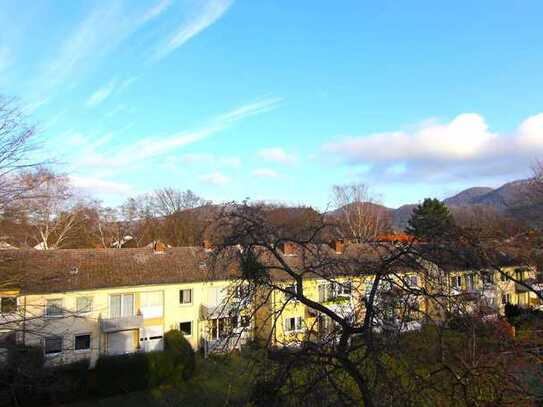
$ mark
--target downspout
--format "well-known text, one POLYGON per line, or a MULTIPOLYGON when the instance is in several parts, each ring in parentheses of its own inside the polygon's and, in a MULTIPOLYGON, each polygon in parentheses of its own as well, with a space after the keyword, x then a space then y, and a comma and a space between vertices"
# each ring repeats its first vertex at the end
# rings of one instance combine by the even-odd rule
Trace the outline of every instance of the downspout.
POLYGON ((23 346, 26 346, 26 323, 27 303, 27 299, 25 294, 23 302, 23 317, 22 336, 22 340, 23 346))

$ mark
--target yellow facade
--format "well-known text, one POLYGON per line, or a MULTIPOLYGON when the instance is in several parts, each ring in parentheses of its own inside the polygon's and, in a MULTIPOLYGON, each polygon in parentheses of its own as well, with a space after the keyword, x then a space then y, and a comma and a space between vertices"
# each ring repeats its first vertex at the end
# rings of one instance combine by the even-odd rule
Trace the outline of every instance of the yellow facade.
MULTIPOLYGON (((17 313, 22 317, 18 329, 18 343, 43 347, 50 364, 65 364, 89 358, 93 367, 100 355, 158 350, 162 349, 164 332, 175 329, 182 330, 192 347, 209 352, 221 349, 217 347, 231 332, 240 333, 244 340, 236 340, 234 348, 257 335, 273 346, 285 346, 316 338, 333 323, 328 317, 292 298, 289 293, 296 289, 291 281, 277 282, 281 289, 259 293, 257 299, 267 299, 251 320, 251 304, 244 306, 245 311, 231 308, 233 281, 223 281, 133 286, 42 294, 19 295, 15 292, 2 292, 0 296, 18 295, 17 313)), ((500 277, 499 273, 485 274, 478 272, 461 271, 448 274, 450 296, 478 292, 476 298, 486 300, 503 315, 506 302, 523 306, 538 305, 537 297, 513 281, 500 277)), ((350 278, 342 277, 333 282, 316 278, 303 279, 303 290, 306 297, 325 306, 339 315, 361 321, 364 317, 364 296, 368 295, 375 276, 350 278)), ((421 276, 408 273, 395 278, 394 284, 411 288, 414 293, 413 308, 415 321, 430 312, 431 307, 423 295, 417 296, 417 288, 430 288, 421 276)), ((504 268, 508 274, 524 281, 531 281, 535 276, 534 269, 504 268)))

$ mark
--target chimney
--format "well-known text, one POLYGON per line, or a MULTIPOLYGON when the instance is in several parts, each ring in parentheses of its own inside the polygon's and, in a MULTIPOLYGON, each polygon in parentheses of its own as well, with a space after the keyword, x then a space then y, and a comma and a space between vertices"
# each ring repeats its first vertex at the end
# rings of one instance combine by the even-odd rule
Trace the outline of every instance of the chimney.
POLYGON ((338 254, 344 254, 345 244, 344 240, 340 239, 335 239, 337 240, 332 241, 331 246, 334 251, 335 249, 335 253, 338 254))
POLYGON ((203 246, 206 252, 209 252, 213 251, 213 247, 214 249, 212 242, 209 240, 204 240, 203 242, 203 246))
POLYGON ((162 254, 166 252, 167 246, 164 242, 160 241, 156 241, 153 246, 153 249, 156 254, 162 254))
POLYGON ((292 242, 284 242, 280 245, 282 246, 281 248, 285 256, 295 256, 296 254, 296 245, 292 242))

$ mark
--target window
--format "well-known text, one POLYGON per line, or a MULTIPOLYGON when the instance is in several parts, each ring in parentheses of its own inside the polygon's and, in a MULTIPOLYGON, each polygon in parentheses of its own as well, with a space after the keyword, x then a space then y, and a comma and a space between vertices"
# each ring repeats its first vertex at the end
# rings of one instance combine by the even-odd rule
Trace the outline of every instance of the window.
POLYGON ((134 294, 119 294, 115 295, 110 295, 110 317, 113 318, 129 317, 134 315, 134 294))
POLYGON ((348 281, 341 284, 338 284, 336 285, 337 295, 342 296, 350 296, 352 292, 352 283, 349 281, 348 281))
POLYGON ((411 276, 407 276, 407 283, 409 287, 417 287, 418 283, 418 279, 416 275, 409 275, 411 276))
POLYGON ((46 355, 52 355, 62 353, 63 341, 62 337, 54 336, 52 337, 46 337, 44 341, 44 350, 46 355))
POLYGON ((179 291, 179 303, 182 304, 191 304, 192 302, 192 289, 184 289, 179 291))
POLYGON ((285 287, 285 298, 288 300, 292 299, 295 300, 295 295, 298 291, 297 286, 296 284, 292 284, 285 287))
POLYGON ((50 300, 46 300, 46 316, 49 317, 56 317, 61 316, 63 315, 62 300, 63 299, 54 299, 50 300))
POLYGON ((502 297, 502 304, 506 304, 511 303, 510 299, 510 294, 503 294, 502 297))
POLYGON ((519 269, 518 268, 515 272, 515 279, 519 281, 523 281, 524 279, 524 271, 519 269))
POLYGON ((77 297, 76 302, 76 312, 79 314, 90 313, 92 310, 93 298, 88 296, 84 296, 86 297, 77 297))
POLYGON ((225 318, 219 318, 210 320, 211 326, 211 340, 218 340, 226 338, 230 336, 232 329, 230 318, 223 317, 225 318))
POLYGON ((79 334, 81 335, 76 335, 74 339, 74 347, 75 351, 85 351, 90 350, 91 344, 91 338, 90 334, 79 334))
POLYGON ((0 299, 1 303, 1 307, 0 312, 3 314, 16 312, 17 310, 17 298, 15 297, 3 297, 0 299))
POLYGON ((494 273, 492 272, 483 272, 482 276, 483 278, 484 283, 488 285, 493 284, 494 284, 494 273))
POLYGON ((189 321, 185 322, 181 322, 179 325, 179 330, 186 336, 191 336, 192 334, 192 321, 189 321))
POLYGON ((454 288, 460 288, 461 286, 461 276, 453 276, 451 279, 451 286, 454 288))
POLYGON ((302 331, 303 329, 303 317, 289 317, 291 318, 286 318, 285 323, 285 332, 290 333, 288 332, 293 332, 302 331))
POLYGON ((472 274, 470 274, 465 276, 466 288, 466 289, 470 289, 474 288, 475 284, 475 276, 472 274))

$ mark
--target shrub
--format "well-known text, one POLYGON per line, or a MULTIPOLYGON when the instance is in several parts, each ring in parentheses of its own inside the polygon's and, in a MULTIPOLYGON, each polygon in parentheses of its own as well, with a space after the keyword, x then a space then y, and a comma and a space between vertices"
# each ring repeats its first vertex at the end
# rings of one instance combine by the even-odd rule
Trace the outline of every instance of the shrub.
POLYGON ((148 359, 148 355, 144 353, 134 353, 134 354, 110 356, 104 356, 99 358, 96 365, 96 382, 99 395, 106 396, 124 392, 128 392, 146 389, 149 382, 148 359))
POLYGON ((177 377, 181 376, 185 381, 191 378, 194 372, 196 365, 196 356, 192 347, 181 332, 176 330, 171 330, 165 334, 164 338, 165 340, 165 352, 174 362, 174 370, 172 373, 172 377, 177 377))
POLYGON ((196 363, 195 354, 190 344, 179 331, 170 331, 165 334, 165 350, 161 352, 137 353, 128 355, 108 356, 101 357, 96 364, 97 390, 99 394, 103 396, 151 388, 165 383, 172 384, 180 380, 187 380, 192 377, 196 363))

